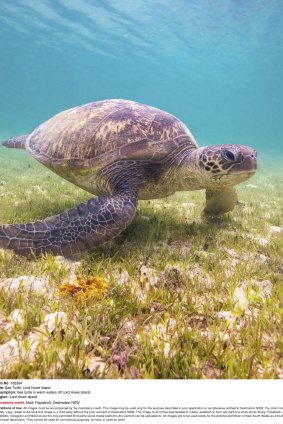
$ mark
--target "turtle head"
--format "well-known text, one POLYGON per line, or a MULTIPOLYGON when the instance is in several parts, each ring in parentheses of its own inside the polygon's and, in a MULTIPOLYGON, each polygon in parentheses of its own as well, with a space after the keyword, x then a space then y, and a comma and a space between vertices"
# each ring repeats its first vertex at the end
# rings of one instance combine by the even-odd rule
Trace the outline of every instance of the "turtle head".
POLYGON ((257 153, 253 148, 245 146, 232 144, 225 144, 223 145, 209 146, 202 148, 199 157, 199 166, 205 181, 210 185, 214 185, 232 186, 240 183, 248 179, 253 175, 254 175, 257 169, 257 153))

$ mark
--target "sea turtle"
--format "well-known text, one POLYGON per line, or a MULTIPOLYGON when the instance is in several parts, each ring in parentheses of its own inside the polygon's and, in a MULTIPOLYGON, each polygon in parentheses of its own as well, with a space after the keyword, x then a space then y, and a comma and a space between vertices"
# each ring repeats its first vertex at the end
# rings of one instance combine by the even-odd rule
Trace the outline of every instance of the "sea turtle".
POLYGON ((218 215, 232 210, 237 203, 237 196, 233 186, 253 176, 257 169, 256 151, 249 147, 233 144, 224 144, 199 148, 189 129, 178 119, 170 114, 150 106, 131 101, 114 99, 94 102, 64 111, 56 115, 36 128, 31 134, 13 137, 2 144, 7 147, 25 148, 33 157, 59 175, 98 197, 89 200, 66 212, 39 221, 22 224, 9 224, 0 226, 0 247, 12 249, 19 254, 27 256, 50 252, 57 255, 71 256, 114 238, 128 226, 135 215, 138 199, 149 199, 165 197, 179 191, 206 189, 206 206, 203 213, 210 215, 218 215))

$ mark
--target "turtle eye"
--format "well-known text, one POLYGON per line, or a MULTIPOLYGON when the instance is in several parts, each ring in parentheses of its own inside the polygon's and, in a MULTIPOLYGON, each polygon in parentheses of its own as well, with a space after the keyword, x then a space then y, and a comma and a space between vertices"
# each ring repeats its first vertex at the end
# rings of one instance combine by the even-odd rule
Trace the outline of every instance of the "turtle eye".
POLYGON ((235 161, 235 156, 233 152, 229 150, 225 150, 224 155, 225 158, 230 161, 235 161))

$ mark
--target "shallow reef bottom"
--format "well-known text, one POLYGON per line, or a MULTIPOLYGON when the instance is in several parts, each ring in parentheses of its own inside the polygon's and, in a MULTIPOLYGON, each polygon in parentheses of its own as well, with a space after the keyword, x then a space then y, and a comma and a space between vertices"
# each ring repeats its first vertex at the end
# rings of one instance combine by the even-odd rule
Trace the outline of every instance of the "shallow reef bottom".
MULTIPOLYGON (((178 193, 167 199, 140 202, 137 216, 127 230, 114 240, 72 261, 48 255, 32 260, 16 256, 13 252, 0 250, 0 378, 283 378, 283 266, 282 262, 283 244, 282 234, 283 176, 282 166, 274 159, 260 168, 256 176, 238 187, 240 203, 233 212, 218 218, 207 220, 200 218, 205 196, 202 192, 178 193), (76 284, 77 276, 104 281, 102 296, 85 298, 83 302, 77 302, 75 297, 58 295, 58 286, 66 284, 76 284)), ((21 222, 39 219, 64 211, 91 196, 57 176, 38 164, 23 151, 7 151, 0 149, 0 194, 1 200, 0 223, 21 222)))

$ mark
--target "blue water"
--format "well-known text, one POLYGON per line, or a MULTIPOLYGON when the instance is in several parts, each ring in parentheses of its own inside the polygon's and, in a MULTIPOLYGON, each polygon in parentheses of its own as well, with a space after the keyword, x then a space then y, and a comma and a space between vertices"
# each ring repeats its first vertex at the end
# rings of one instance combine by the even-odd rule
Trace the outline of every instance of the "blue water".
POLYGON ((84 103, 109 98, 122 98, 131 99, 155 106, 175 114, 188 125, 200 145, 228 142, 247 144, 276 155, 282 150, 283 91, 283 0, 70 0, 0 0, 0 138, 31 132, 33 128, 59 111, 84 103))

